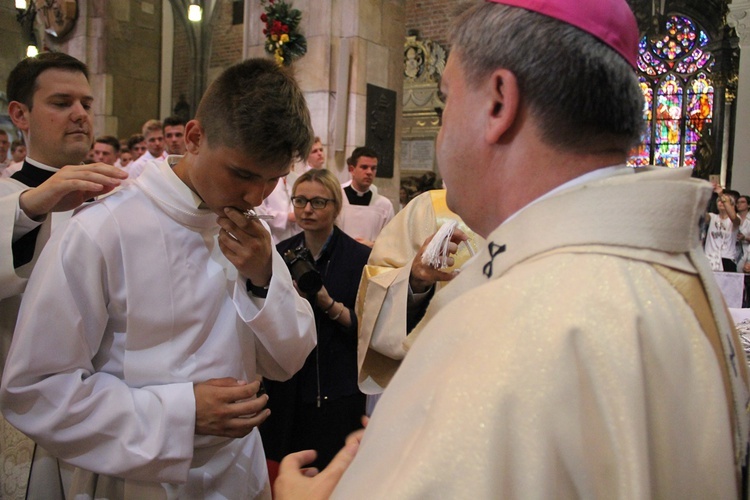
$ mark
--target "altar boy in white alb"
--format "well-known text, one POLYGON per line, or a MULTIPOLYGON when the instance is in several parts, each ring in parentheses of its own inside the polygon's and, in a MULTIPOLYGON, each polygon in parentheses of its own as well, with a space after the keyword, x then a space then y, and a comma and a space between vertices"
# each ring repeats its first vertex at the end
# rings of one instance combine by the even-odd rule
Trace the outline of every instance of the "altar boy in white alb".
POLYGON ((309 304, 296 293, 284 262, 272 246, 266 224, 242 213, 260 204, 297 158, 305 158, 313 138, 304 97, 290 74, 268 60, 249 60, 228 69, 210 86, 186 132, 187 152, 172 169, 166 161, 155 160, 133 184, 79 212, 65 229, 55 233, 42 254, 26 290, 0 393, 3 413, 10 422, 54 454, 79 468, 66 498, 264 498, 270 496, 264 453, 256 426, 268 417, 267 396, 258 396, 258 375, 284 381, 299 369, 315 344, 313 316, 309 304))

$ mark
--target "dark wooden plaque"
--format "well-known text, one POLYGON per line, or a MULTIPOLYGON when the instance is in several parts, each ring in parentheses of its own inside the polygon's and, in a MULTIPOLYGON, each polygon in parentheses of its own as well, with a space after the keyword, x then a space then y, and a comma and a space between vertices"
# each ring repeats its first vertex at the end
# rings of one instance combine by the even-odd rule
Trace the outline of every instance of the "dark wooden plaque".
POLYGON ((396 111, 396 103, 397 95, 395 91, 368 84, 367 89, 366 122, 366 134, 365 141, 367 146, 377 151, 380 157, 378 163, 376 177, 392 178, 394 170, 396 111))

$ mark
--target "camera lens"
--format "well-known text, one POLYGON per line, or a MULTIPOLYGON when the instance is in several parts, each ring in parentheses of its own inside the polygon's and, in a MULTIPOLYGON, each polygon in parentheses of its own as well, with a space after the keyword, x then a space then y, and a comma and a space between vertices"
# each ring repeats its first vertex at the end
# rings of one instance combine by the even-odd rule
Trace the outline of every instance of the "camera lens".
POLYGON ((301 247, 293 250, 291 249, 284 253, 284 258, 289 268, 291 275, 300 291, 308 295, 316 293, 320 290, 323 284, 321 275, 316 269, 312 260, 312 256, 307 248, 301 247))

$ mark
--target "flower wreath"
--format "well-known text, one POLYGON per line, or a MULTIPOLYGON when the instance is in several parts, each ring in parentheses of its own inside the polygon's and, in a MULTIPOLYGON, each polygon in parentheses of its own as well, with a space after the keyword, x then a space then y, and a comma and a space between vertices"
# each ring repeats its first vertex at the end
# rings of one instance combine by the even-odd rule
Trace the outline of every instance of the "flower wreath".
POLYGON ((292 8, 290 4, 283 0, 259 0, 266 11, 259 17, 265 25, 262 33, 266 36, 265 49, 268 53, 273 55, 278 65, 288 65, 305 54, 307 50, 307 43, 305 38, 298 30, 302 15, 300 10, 292 8))

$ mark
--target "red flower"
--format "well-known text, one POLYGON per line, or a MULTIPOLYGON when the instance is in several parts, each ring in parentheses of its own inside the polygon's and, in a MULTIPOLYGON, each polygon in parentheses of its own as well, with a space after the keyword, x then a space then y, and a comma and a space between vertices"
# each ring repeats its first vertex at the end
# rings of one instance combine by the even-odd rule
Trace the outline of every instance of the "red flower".
POLYGON ((268 18, 266 13, 262 14, 260 18, 262 22, 267 22, 268 18))
POLYGON ((287 25, 282 25, 281 29, 282 33, 288 33, 289 31, 289 29, 287 25))

